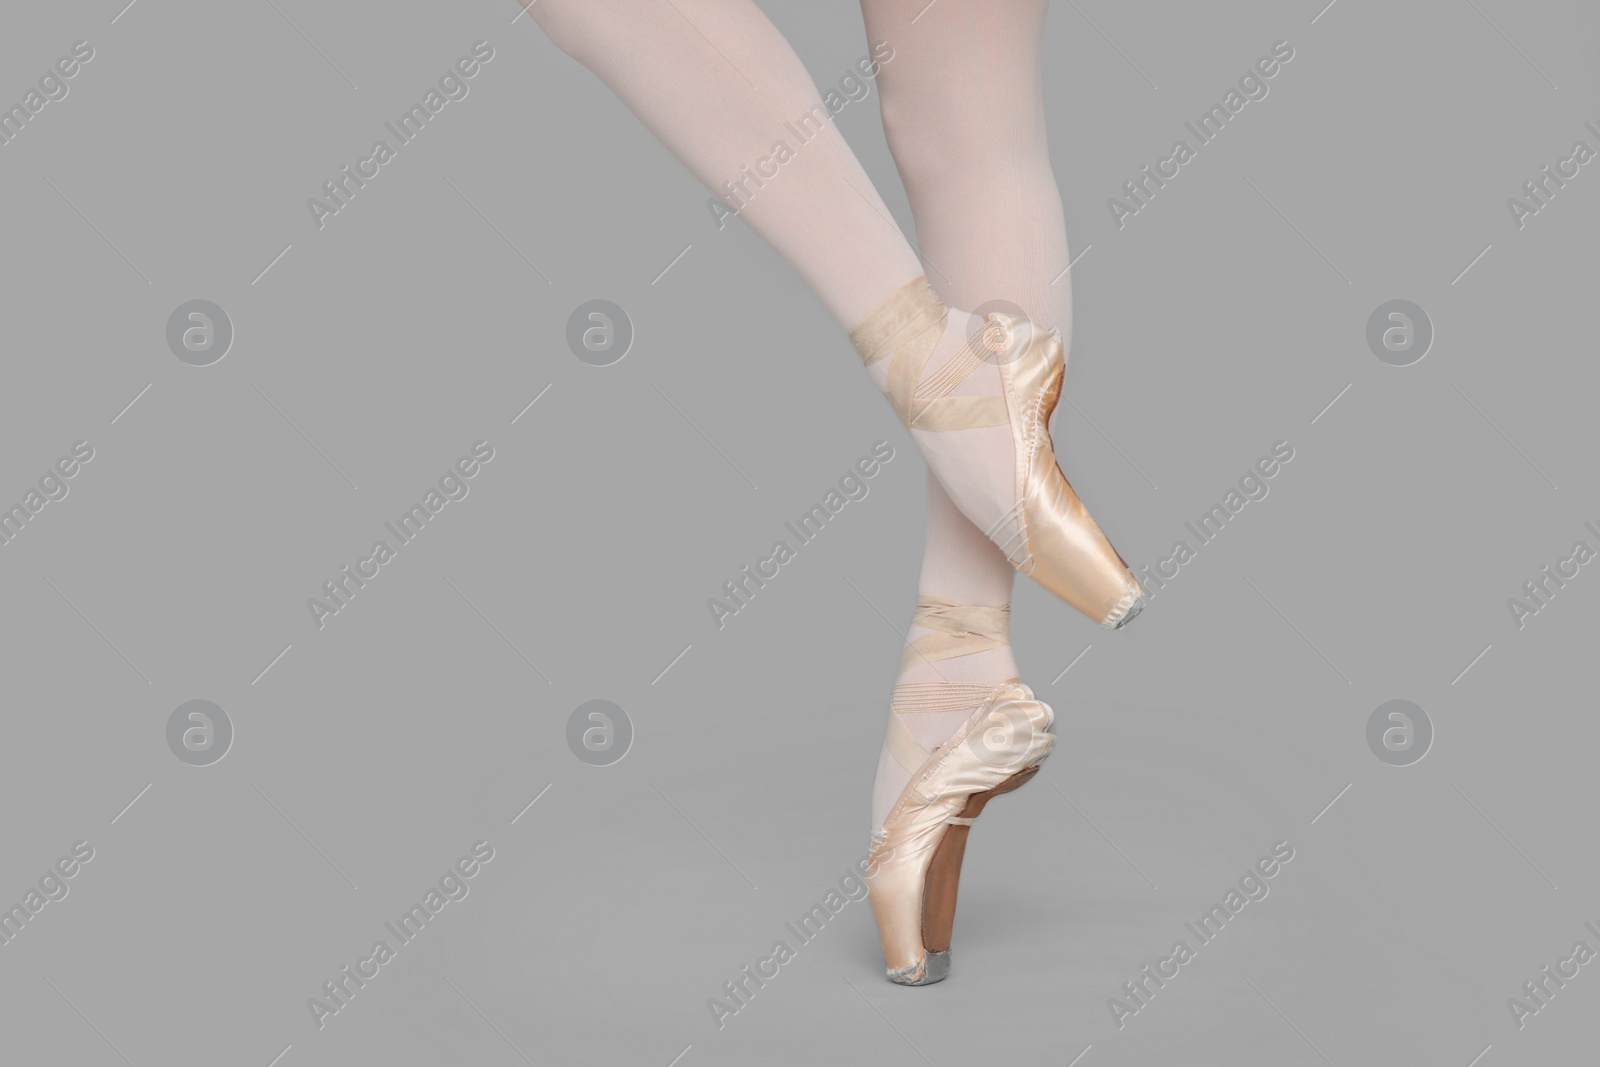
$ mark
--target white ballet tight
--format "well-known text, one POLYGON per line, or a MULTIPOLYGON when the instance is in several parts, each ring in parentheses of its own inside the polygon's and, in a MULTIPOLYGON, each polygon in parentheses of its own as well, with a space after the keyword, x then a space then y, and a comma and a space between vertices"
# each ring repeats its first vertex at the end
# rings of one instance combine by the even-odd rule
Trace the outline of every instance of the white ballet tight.
MULTIPOLYGON (((830 121, 796 150, 777 175, 738 203, 739 216, 796 270, 846 330, 852 330, 908 281, 924 273, 951 311, 944 336, 928 362, 929 374, 951 357, 977 325, 969 313, 1003 309, 1070 334, 1069 258, 1061 205, 1048 154, 1042 88, 1042 42, 1046 0, 861 0, 869 47, 882 61, 876 77, 887 138, 911 204, 925 262, 920 262, 849 147, 830 121)), ((536 0, 528 9, 559 47, 594 72, 700 180, 719 196, 779 140, 794 141, 784 126, 804 114, 827 114, 814 83, 792 48, 752 0, 536 0)), ((914 431, 930 462, 927 529, 918 595, 992 608, 1008 605, 1014 571, 1005 557, 966 516, 988 525, 989 483, 1008 481, 1014 463, 1008 433, 988 428, 935 435, 914 431)), ((905 665, 900 682, 998 683, 1017 674, 1008 644, 965 655, 905 665)), ((921 711, 901 718, 926 748, 938 744, 964 720, 971 710, 921 711)), ((872 826, 876 828, 910 776, 885 757, 874 792, 872 826)), ((985 364, 961 384, 956 393, 998 392, 999 374, 985 364)), ((889 366, 886 359, 869 369, 881 388, 889 366)))

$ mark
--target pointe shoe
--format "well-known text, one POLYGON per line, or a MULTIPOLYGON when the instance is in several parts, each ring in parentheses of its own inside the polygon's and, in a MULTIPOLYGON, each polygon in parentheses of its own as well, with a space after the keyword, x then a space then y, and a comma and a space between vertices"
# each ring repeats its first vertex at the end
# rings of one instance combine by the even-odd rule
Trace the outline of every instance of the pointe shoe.
POLYGON ((969 828, 991 798, 1018 788, 1032 778, 1054 746, 1053 713, 1027 686, 1014 680, 998 686, 954 735, 931 752, 924 752, 892 715, 887 745, 901 764, 915 767, 912 778, 876 835, 867 859, 866 881, 886 960, 888 981, 905 985, 929 985, 948 976, 960 869, 969 828))
POLYGON ((997 517, 974 517, 964 506, 962 510, 1004 553, 1015 568, 1108 630, 1122 628, 1143 609, 1145 592, 1067 481, 1057 461, 1048 424, 1060 398, 1066 358, 1061 334, 1022 317, 993 312, 984 318, 984 328, 924 381, 922 371, 944 332, 948 311, 924 276, 916 278, 887 299, 850 335, 867 366, 891 356, 887 392, 902 420, 912 430, 950 432, 997 425, 1010 427, 1015 458, 1015 484, 997 496, 1014 503, 997 517), (956 387, 985 361, 997 365, 1003 386, 1000 395, 949 395, 956 387))

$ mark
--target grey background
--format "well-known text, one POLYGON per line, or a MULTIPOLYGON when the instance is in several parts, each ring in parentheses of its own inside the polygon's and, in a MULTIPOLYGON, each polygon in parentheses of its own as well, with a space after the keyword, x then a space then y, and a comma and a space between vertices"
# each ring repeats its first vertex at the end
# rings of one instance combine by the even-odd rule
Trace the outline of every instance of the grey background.
MULTIPOLYGON (((1583 972, 1519 1032, 1504 1003, 1600 920, 1600 864, 1592 843, 1593 644, 1599 581, 1588 567, 1519 632, 1504 602, 1600 519, 1593 462, 1595 164, 1518 232, 1504 202, 1600 119, 1594 4, 1470 1, 1055 5, 1046 46, 1054 155, 1077 262, 1069 393, 1056 427, 1069 475, 1131 563, 1153 563, 1280 438, 1296 457, 1126 632, 1105 635, 1037 589, 1018 584, 1013 633, 1023 673, 1056 709, 1062 741, 1039 783, 994 807, 968 850, 953 978, 927 990, 888 986, 866 902, 851 903, 720 1031, 706 1007, 864 852, 869 787, 918 561, 924 468, 843 335, 784 266, 740 224, 716 231, 702 190, 617 102, 510 4, 96 3, 10 6, 0 36, 0 100, 10 102, 81 38, 97 55, 1 154, 6 387, 0 395, 0 496, 8 505, 80 438, 96 456, 0 555, 4 637, 1 901, 10 904, 79 839, 96 855, 0 954, 6 1061, 69 1064, 478 1064, 1025 1063, 1536 1064, 1592 1057, 1598 978, 1583 972), (880 438, 897 450, 870 490, 720 632, 704 604, 880 438), (1281 38, 1297 56, 1198 159, 1119 232, 1104 204, 1281 38), (480 38, 496 53, 456 101, 319 232, 304 204, 480 38), (1221 936, 1119 1032, 1105 1004, 1280 839, 1297 855, 1221 936), (496 851, 469 887, 320 1031, 305 1004, 480 838, 496 851), (496 458, 320 632, 304 605, 481 438, 496 458), (637 333, 626 360, 597 369, 565 349, 567 315, 595 297, 627 308, 637 333), (1424 361, 1391 368, 1365 347, 1367 315, 1396 297, 1422 305, 1437 333, 1424 361), (226 308, 236 333, 225 360, 192 368, 166 349, 166 317, 197 297, 226 308), (1427 710, 1434 751, 1411 767, 1386 766, 1364 741, 1371 710, 1398 697, 1427 710), (567 716, 597 697, 627 709, 636 735, 625 760, 591 767, 567 750, 567 716), (167 717, 192 698, 224 707, 236 734, 225 760, 190 767, 166 748, 167 717)), ((821 82, 835 81, 867 48, 853 4, 764 3, 821 82)), ((910 218, 877 124, 876 93, 838 119, 904 227, 910 218)))

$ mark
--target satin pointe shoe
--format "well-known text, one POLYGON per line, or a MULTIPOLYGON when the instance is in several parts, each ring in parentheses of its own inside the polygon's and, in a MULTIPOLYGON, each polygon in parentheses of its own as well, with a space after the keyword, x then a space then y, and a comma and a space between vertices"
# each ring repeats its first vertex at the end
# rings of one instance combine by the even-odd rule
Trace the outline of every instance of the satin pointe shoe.
POLYGON ((931 455, 930 466, 962 510, 1005 554, 1015 568, 1108 630, 1122 628, 1143 609, 1145 592, 1067 481, 1057 461, 1048 423, 1060 399, 1066 361, 1060 330, 1048 329, 1019 316, 992 312, 956 355, 924 378, 923 370, 944 332, 948 311, 924 275, 917 277, 882 303, 850 336, 868 366, 890 357, 887 394, 903 422, 912 430, 944 434, 982 427, 1009 427, 1015 459, 1014 485, 990 487, 989 496, 1001 500, 998 517, 977 519, 931 455), (952 391, 985 361, 997 365, 1003 387, 998 395, 952 395, 952 391))
POLYGON ((943 980, 948 974, 959 878, 968 832, 990 799, 1021 787, 1034 776, 1054 745, 1053 713, 1025 684, 1014 682, 996 686, 986 701, 948 741, 928 753, 889 815, 868 856, 867 884, 885 958, 887 979, 901 985, 927 985, 943 980))
MULTIPOLYGON (((1033 777, 1055 745, 1052 710, 1019 681, 1011 680, 991 687, 950 681, 900 684, 894 694, 884 749, 912 776, 873 838, 866 869, 868 892, 884 952, 888 980, 902 985, 929 985, 948 976, 959 878, 967 837, 974 822, 991 798, 1017 789, 1033 777), (977 691, 978 706, 952 736, 931 751, 925 750, 895 712, 912 713, 970 706, 977 691)), ((964 640, 983 635, 987 614, 1005 610, 948 604, 920 605, 916 625, 942 630, 917 639, 920 648, 906 651, 934 660, 967 653, 964 640)))

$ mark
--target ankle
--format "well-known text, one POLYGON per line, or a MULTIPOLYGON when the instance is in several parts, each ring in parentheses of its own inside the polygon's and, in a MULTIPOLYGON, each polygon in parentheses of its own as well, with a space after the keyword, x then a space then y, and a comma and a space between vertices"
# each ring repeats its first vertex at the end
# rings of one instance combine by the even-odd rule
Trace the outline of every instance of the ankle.
POLYGON ((902 655, 897 687, 914 686, 931 692, 940 687, 950 688, 997 684, 1016 676, 1016 664, 1009 641, 1009 604, 990 606, 968 604, 925 592, 920 596, 902 655))
POLYGON ((1005 644, 932 662, 926 660, 915 650, 917 638, 933 632, 914 626, 908 634, 911 641, 904 649, 901 671, 896 681, 896 686, 916 686, 920 687, 981 685, 992 686, 1017 678, 1017 666, 1010 644, 1005 644))
MULTIPOLYGON (((888 393, 898 409, 904 408, 900 396, 916 386, 935 349, 947 348, 953 318, 956 338, 961 336, 960 328, 966 316, 960 312, 953 312, 942 302, 925 276, 918 276, 890 295, 849 334, 874 381, 882 391, 888 393)), ((909 422, 906 411, 900 410, 902 420, 909 422)))

